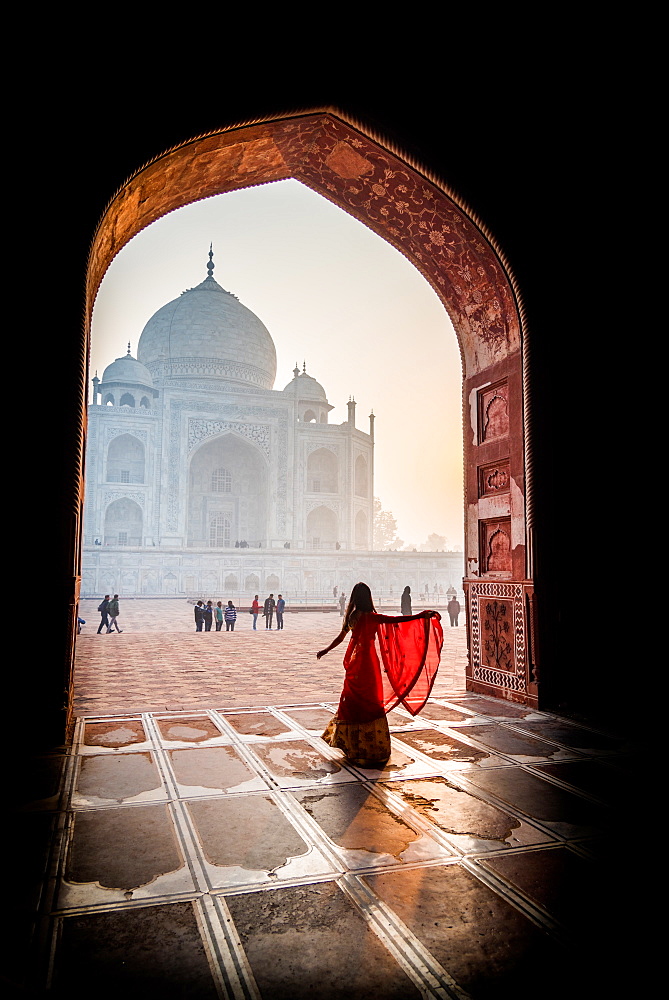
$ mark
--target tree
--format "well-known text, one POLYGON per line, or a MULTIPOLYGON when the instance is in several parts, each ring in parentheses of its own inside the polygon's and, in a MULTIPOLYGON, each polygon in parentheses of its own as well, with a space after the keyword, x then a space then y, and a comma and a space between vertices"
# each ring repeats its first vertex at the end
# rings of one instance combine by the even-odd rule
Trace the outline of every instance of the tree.
POLYGON ((427 536, 427 541, 420 545, 419 550, 425 552, 445 551, 447 546, 447 537, 436 533, 432 533, 427 536))
POLYGON ((373 539, 374 549, 378 551, 387 550, 391 548, 401 548, 404 544, 402 540, 397 537, 397 522, 391 511, 383 511, 381 501, 375 496, 373 510, 374 515, 373 528, 373 539))

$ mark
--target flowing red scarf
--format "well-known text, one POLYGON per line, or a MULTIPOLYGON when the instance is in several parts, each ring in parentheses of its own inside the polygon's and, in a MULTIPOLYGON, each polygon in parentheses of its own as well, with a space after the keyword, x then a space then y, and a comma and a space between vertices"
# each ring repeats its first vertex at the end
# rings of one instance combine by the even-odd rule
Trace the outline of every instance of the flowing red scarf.
POLYGON ((374 720, 401 704, 413 716, 417 715, 425 705, 435 680, 443 642, 443 633, 440 616, 403 622, 376 613, 365 613, 355 624, 344 659, 346 674, 337 716, 343 722, 360 723, 374 720))

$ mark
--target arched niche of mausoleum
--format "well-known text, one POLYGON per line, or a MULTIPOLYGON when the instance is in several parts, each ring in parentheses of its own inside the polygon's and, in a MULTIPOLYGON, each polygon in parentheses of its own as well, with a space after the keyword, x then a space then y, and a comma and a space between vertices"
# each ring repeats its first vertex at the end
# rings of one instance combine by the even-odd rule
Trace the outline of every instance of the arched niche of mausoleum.
POLYGON ((126 392, 121 396, 119 404, 121 406, 125 406, 135 408, 135 397, 130 393, 126 392))
POLYGON ((210 545, 209 531, 212 515, 223 515, 230 523, 229 545, 244 541, 256 545, 264 540, 267 534, 268 471, 266 459, 255 445, 235 434, 226 434, 207 441, 199 447, 190 460, 188 487, 187 529, 188 545, 193 547, 210 545))
POLYGON ((229 548, 231 545, 232 527, 232 522, 230 518, 223 514, 214 512, 209 515, 209 528, 208 543, 210 548, 229 548))
POLYGON ((248 574, 245 579, 245 588, 247 592, 252 593, 250 592, 257 593, 259 590, 260 584, 260 580, 256 574, 248 574))
POLYGON ((143 396, 140 401, 140 408, 149 409, 151 408, 151 404, 149 399, 147 396, 143 396))
POLYGON ((112 393, 106 393, 103 397, 103 405, 108 406, 114 406, 115 402, 114 397, 112 393))
POLYGON ((266 577, 266 588, 267 590, 276 594, 280 586, 280 582, 279 577, 275 574, 271 574, 266 577))
POLYGON ((105 513, 104 545, 141 546, 143 531, 143 513, 140 505, 126 496, 113 501, 109 505, 105 513))
POLYGON ((361 497, 369 497, 369 489, 368 466, 367 462, 363 456, 359 455, 356 459, 355 464, 355 474, 354 478, 355 486, 355 495, 361 497))
POLYGON ((368 547, 368 518, 364 511, 358 511, 355 518, 355 542, 356 548, 365 549, 368 547))
POLYGON ((237 575, 233 574, 229 574, 225 576, 224 584, 224 588, 227 593, 236 592, 239 587, 239 581, 237 575))
POLYGON ((108 445, 107 456, 107 482, 133 483, 138 484, 145 482, 145 448, 143 442, 133 435, 126 433, 113 438, 108 445))
POLYGON ((315 549, 323 548, 331 549, 336 546, 339 531, 338 518, 334 511, 324 506, 319 506, 310 512, 307 517, 306 535, 308 547, 315 549))
POLYGON ((307 463, 307 492, 317 492, 334 493, 338 492, 338 460, 333 452, 325 448, 321 448, 314 451, 309 455, 307 463))
POLYGON ((303 413, 302 420, 303 423, 310 423, 317 422, 318 418, 316 412, 312 409, 308 409, 303 413))

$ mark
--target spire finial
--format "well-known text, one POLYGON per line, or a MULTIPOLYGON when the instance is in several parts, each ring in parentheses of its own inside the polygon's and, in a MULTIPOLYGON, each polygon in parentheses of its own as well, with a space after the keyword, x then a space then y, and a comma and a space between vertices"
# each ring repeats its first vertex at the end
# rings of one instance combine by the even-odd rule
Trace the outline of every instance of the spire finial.
POLYGON ((298 377, 300 373, 298 364, 296 361, 296 365, 293 370, 293 374, 296 379, 298 377))
POLYGON ((131 344, 129 340, 128 345, 127 352, 127 356, 130 356, 131 354, 131 344))
POLYGON ((209 259, 209 263, 207 264, 208 278, 213 278, 213 271, 215 267, 213 260, 213 243, 210 243, 209 259))
POLYGON ((303 373, 306 374, 306 361, 303 361, 303 373))

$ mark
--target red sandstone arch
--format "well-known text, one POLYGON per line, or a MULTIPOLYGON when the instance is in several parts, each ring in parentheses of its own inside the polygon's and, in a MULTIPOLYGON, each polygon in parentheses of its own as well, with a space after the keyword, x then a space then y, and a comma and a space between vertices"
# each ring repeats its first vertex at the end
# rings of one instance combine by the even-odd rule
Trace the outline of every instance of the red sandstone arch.
POLYGON ((528 541, 531 534, 531 456, 528 450, 524 368, 525 336, 521 305, 509 267, 485 227, 441 181, 363 126, 338 112, 323 109, 244 124, 197 137, 161 155, 133 175, 113 197, 93 238, 87 277, 86 334, 90 345, 90 320, 97 289, 112 259, 137 233, 167 213, 193 202, 232 190, 288 178, 299 180, 368 226, 406 256, 433 287, 450 316, 458 338, 464 371, 463 392, 465 480, 465 545, 464 588, 467 595, 470 658, 468 688, 531 704, 539 704, 536 665, 530 661, 533 588, 528 541), (512 627, 513 640, 508 667, 500 671, 485 653, 490 625, 485 609, 492 599, 504 608, 512 627), (492 524, 507 532, 511 541, 510 568, 503 581, 485 572, 484 550, 492 524), (489 420, 500 408, 500 398, 506 403, 505 420, 489 420), (500 475, 486 475, 493 465, 500 475))

